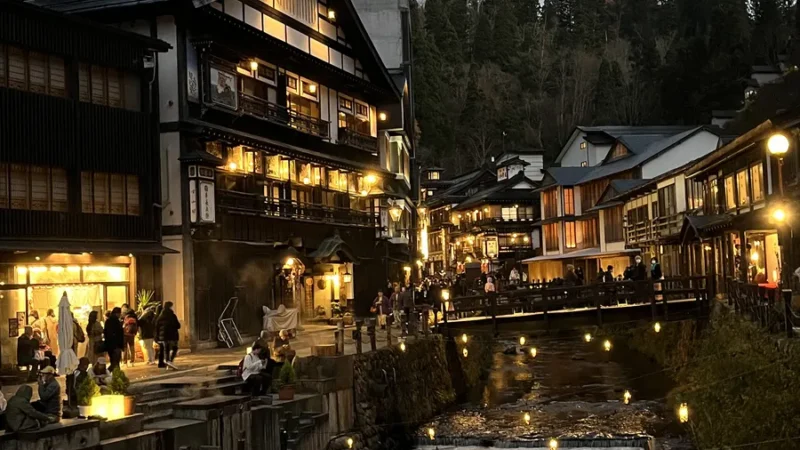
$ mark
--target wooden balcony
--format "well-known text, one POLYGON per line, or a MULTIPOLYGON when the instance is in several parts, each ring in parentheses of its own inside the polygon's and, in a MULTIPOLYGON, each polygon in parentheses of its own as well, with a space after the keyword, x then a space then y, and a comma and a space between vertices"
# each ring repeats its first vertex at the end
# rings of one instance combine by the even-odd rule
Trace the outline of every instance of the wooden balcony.
POLYGON ((345 225, 365 227, 379 227, 379 217, 369 212, 353 210, 349 208, 336 207, 309 203, 302 203, 290 200, 274 200, 260 195, 222 190, 217 190, 216 199, 219 210, 233 213, 298 220, 310 221, 320 223, 345 225))
POLYGON ((685 214, 683 212, 664 217, 660 217, 630 225, 625 225, 626 241, 627 244, 646 244, 655 242, 660 239, 675 235, 680 233, 685 214))
POLYGON ((329 137, 329 122, 291 110, 283 106, 273 103, 261 98, 239 93, 239 110, 243 113, 259 119, 264 120, 280 125, 293 128, 306 133, 326 139, 329 137))
POLYGON ((338 131, 338 140, 340 144, 349 146, 361 150, 367 151, 371 153, 374 153, 378 151, 378 143, 377 138, 359 132, 353 129, 349 128, 340 127, 338 131))

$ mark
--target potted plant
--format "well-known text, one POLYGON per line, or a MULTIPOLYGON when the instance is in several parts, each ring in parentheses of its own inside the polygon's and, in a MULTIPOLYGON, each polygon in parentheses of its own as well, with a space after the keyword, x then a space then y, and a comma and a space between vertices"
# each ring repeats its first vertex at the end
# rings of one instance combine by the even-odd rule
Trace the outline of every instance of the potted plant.
POLYGON ((154 297, 154 290, 140 289, 136 294, 137 317, 141 316, 144 311, 150 307, 154 306, 158 303, 154 297))
POLYGON ((279 389, 278 396, 279 400, 293 400, 295 393, 295 388, 296 374, 293 365, 288 361, 283 364, 280 370, 279 375, 280 388, 279 389))
POLYGON ((112 394, 120 395, 124 396, 124 413, 126 417, 135 413, 135 396, 128 396, 128 389, 130 385, 130 381, 124 371, 117 367, 112 373, 112 378, 109 386, 112 394))
POLYGON ((79 411, 79 416, 87 418, 91 415, 91 404, 93 398, 100 395, 100 389, 92 377, 87 375, 78 386, 76 393, 79 411))

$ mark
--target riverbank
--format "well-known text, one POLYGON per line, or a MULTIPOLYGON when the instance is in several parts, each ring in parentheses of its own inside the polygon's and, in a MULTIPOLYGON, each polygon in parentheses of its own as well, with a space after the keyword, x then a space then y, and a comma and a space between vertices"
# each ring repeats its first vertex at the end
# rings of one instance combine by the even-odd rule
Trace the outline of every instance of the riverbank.
POLYGON ((694 321, 661 323, 661 333, 655 333, 651 324, 628 331, 618 338, 627 338, 630 345, 659 365, 674 379, 677 386, 667 396, 668 403, 675 412, 681 403, 686 403, 689 411, 689 422, 683 426, 700 448, 719 448, 738 447, 779 449, 797 449, 800 445, 796 431, 800 425, 800 402, 797 398, 800 387, 800 342, 777 338, 719 305, 712 314, 712 320, 702 328, 694 321))

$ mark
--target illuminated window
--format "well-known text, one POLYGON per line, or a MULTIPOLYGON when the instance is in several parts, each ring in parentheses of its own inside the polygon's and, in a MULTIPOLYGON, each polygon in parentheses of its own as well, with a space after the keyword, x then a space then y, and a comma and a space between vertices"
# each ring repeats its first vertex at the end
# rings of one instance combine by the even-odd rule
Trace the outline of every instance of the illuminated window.
POLYGON ((430 173, 429 171, 428 178, 430 180, 439 180, 440 178, 440 173, 437 171, 431 171, 430 173))
POLYGON ((573 188, 564 188, 563 192, 564 202, 563 209, 564 207, 564 215, 575 215, 574 204, 574 192, 573 188))
POLYGON ((736 175, 736 177, 738 200, 738 206, 743 207, 749 206, 750 202, 749 194, 748 177, 748 170, 740 170, 736 175))
POLYGON ((732 174, 731 176, 726 177, 724 182, 725 184, 725 202, 726 210, 731 210, 736 208, 736 200, 735 193, 734 180, 732 174))
POLYGON ((586 167, 588 166, 588 162, 586 161, 582 161, 581 163, 581 167, 586 167))
POLYGON ((564 222, 565 236, 565 244, 566 248, 576 248, 576 227, 575 222, 564 222))
POLYGON ((587 142, 584 141, 580 143, 580 149, 582 150, 586 150, 587 148, 587 142))
POLYGON ((762 163, 758 163, 750 167, 750 176, 752 187, 752 200, 754 204, 760 201, 764 200, 763 168, 762 163))

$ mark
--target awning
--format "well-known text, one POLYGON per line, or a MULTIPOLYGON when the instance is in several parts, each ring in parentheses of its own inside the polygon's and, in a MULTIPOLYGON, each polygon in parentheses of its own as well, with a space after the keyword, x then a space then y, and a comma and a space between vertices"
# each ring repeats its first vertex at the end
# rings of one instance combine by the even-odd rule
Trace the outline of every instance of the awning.
POLYGON ((145 255, 173 254, 179 252, 163 246, 157 242, 117 241, 96 241, 92 240, 76 241, 44 240, 31 241, 21 240, 0 240, 0 251, 28 251, 58 253, 83 253, 87 252, 100 253, 145 255))
POLYGON ((544 261, 551 261, 571 259, 582 259, 615 256, 640 253, 640 250, 636 249, 626 249, 618 251, 602 252, 597 248, 591 248, 568 253, 566 254, 546 255, 530 258, 523 260, 522 263, 528 263, 544 261))
POLYGON ((345 241, 337 233, 323 240, 315 251, 311 252, 308 256, 318 263, 342 263, 344 262, 357 263, 359 259, 352 251, 345 241))

